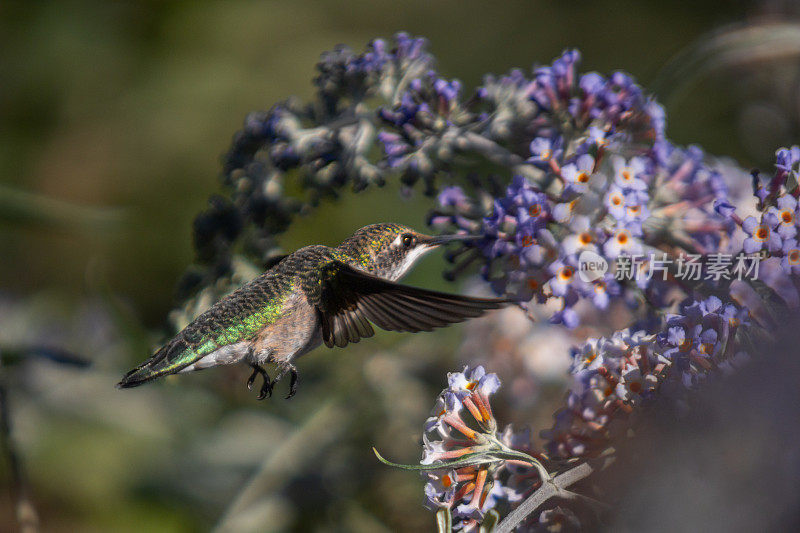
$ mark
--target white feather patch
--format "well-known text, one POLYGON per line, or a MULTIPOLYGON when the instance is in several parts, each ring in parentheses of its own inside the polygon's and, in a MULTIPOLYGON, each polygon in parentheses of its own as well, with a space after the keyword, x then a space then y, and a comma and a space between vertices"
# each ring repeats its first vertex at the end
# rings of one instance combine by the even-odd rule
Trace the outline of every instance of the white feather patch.
POLYGON ((243 359, 248 353, 249 342, 240 342, 234 344, 223 346, 203 357, 194 363, 186 367, 179 372, 182 373, 208 368, 221 365, 226 365, 235 363, 243 359))
POLYGON ((389 281, 395 281, 403 277, 407 273, 420 257, 433 250, 436 247, 423 245, 415 248, 408 253, 403 260, 403 262, 389 281))

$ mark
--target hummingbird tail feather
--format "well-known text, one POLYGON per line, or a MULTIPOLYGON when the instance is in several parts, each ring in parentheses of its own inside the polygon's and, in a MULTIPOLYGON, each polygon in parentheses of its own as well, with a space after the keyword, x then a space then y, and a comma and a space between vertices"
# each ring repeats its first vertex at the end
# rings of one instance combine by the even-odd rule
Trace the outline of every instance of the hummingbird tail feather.
POLYGON ((198 356, 184 340, 176 339, 159 350, 149 359, 126 374, 117 385, 118 388, 132 388, 153 380, 162 376, 176 373, 197 360, 198 356))

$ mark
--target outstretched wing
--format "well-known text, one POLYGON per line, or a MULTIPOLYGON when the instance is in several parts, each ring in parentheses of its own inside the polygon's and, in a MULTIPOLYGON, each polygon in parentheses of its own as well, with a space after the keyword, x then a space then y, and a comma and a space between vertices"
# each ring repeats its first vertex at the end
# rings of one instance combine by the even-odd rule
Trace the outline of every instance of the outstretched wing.
POLYGON ((417 288, 390 282, 357 270, 339 261, 332 261, 324 270, 321 278, 320 297, 316 304, 321 319, 323 340, 328 347, 343 347, 375 334, 371 323, 387 331, 413 332, 426 331, 482 315, 487 310, 500 308, 512 300, 480 298, 451 294, 417 288))

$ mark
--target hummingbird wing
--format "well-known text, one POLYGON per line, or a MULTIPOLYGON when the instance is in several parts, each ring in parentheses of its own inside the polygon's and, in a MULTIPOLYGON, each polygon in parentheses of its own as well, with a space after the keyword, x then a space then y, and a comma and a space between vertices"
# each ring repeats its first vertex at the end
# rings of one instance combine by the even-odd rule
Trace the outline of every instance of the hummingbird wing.
POLYGON ((477 298, 423 289, 391 282, 357 270, 339 261, 334 261, 327 268, 328 272, 322 276, 321 297, 316 304, 321 319, 323 340, 328 347, 343 347, 375 334, 370 322, 387 331, 413 332, 426 331, 482 315, 487 310, 499 308, 513 300, 503 299, 477 298))

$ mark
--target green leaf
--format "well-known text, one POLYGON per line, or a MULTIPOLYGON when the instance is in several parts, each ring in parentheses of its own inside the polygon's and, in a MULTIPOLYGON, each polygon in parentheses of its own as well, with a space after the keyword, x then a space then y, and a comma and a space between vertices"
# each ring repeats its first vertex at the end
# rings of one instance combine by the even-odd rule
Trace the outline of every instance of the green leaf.
POLYGON ((527 454, 513 450, 490 449, 468 454, 452 461, 444 461, 429 465, 414 464, 410 465, 391 462, 381 456, 377 449, 373 447, 373 451, 378 459, 383 463, 390 466, 407 470, 418 471, 431 471, 460 468, 468 466, 474 466, 502 462, 509 460, 519 460, 528 462, 539 471, 541 477, 545 479, 550 479, 550 475, 541 463, 541 462, 527 454))
POLYGON ((442 462, 430 465, 412 464, 412 465, 396 463, 390 461, 381 456, 377 449, 373 447, 373 451, 378 459, 383 463, 390 466, 407 470, 422 471, 430 471, 464 467, 497 462, 504 460, 498 457, 494 457, 495 452, 478 452, 467 454, 460 458, 449 462, 442 462))

